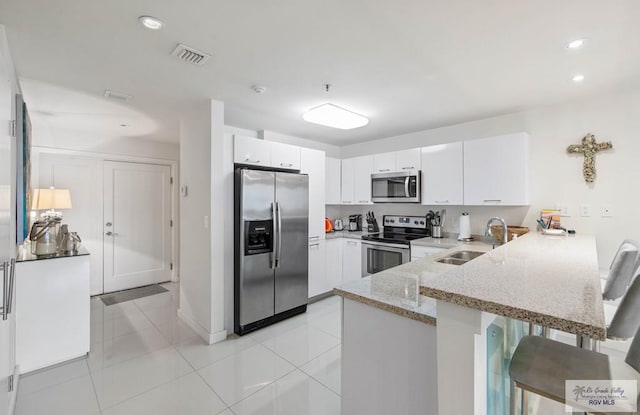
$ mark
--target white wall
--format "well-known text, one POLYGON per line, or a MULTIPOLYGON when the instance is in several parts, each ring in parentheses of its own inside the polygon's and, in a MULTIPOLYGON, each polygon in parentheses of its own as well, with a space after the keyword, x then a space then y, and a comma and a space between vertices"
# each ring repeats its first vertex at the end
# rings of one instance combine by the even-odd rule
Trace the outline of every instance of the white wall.
MULTIPOLYGON (((454 207, 447 209, 451 217, 457 217, 463 211, 469 211, 472 217, 472 233, 481 233, 487 218, 494 215, 504 216, 509 224, 528 226, 535 230, 535 220, 542 208, 554 208, 557 201, 569 205, 571 217, 562 218, 563 225, 582 234, 596 235, 601 268, 607 268, 619 244, 626 238, 640 239, 640 222, 636 216, 640 198, 636 189, 640 180, 640 163, 636 160, 640 150, 640 90, 630 92, 606 95, 579 102, 544 107, 512 114, 343 147, 342 158, 471 139, 522 131, 528 132, 531 136, 530 158, 531 206, 514 208, 454 207), (597 179, 593 185, 585 184, 582 174, 583 158, 566 154, 566 146, 577 143, 589 132, 594 133, 599 141, 612 140, 614 150, 601 153, 596 157, 597 179), (584 203, 591 204, 592 216, 588 218, 580 217, 580 205, 584 203), (614 218, 601 218, 601 208, 606 205, 613 206, 614 218)), ((407 205, 375 205, 374 211, 393 213, 424 213, 429 208, 407 205)), ((354 211, 367 211, 367 207, 341 208, 342 217, 354 211)), ((445 227, 446 231, 457 232, 457 224, 452 219, 445 227)), ((503 154, 497 154, 487 163, 499 163, 503 154)))
POLYGON ((142 157, 158 159, 179 160, 179 145, 176 143, 167 143, 135 138, 129 137, 101 137, 77 135, 74 133, 65 134, 58 130, 51 132, 46 129, 46 124, 33 122, 34 131, 32 145, 43 148, 71 150, 96 153, 103 153, 116 155, 142 157))
POLYGON ((258 132, 259 137, 267 141, 273 141, 314 149, 325 151, 326 155, 330 157, 340 158, 341 152, 341 148, 337 146, 302 138, 282 134, 270 131, 263 130, 258 132))
POLYGON ((181 283, 179 316, 208 342, 212 343, 226 338, 224 327, 224 263, 228 260, 233 261, 233 257, 224 257, 224 236, 220 229, 220 219, 226 214, 224 210, 225 202, 221 196, 221 192, 224 187, 224 176, 223 171, 226 157, 224 155, 224 108, 222 103, 217 101, 206 101, 185 109, 180 121, 180 158, 181 186, 188 186, 188 196, 180 198, 180 231, 181 283))

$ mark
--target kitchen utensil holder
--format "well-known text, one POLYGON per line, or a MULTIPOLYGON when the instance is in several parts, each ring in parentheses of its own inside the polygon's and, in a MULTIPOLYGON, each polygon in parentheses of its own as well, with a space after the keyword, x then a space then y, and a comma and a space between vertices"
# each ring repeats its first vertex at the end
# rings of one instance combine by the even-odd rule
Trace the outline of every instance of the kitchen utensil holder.
POLYGON ((442 227, 440 226, 432 226, 431 229, 431 236, 434 238, 442 238, 442 227))

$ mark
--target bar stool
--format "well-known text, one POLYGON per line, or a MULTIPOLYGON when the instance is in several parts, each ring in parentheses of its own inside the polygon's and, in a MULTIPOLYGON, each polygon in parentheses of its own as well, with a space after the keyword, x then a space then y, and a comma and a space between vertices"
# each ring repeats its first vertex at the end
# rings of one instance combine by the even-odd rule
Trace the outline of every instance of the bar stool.
POLYGON ((603 300, 616 300, 624 295, 640 262, 640 244, 633 240, 627 239, 622 242, 611 264, 607 279, 603 289, 603 300))
MULTIPOLYGON (((511 379, 510 414, 517 415, 516 394, 519 390, 522 395, 522 415, 528 414, 527 393, 531 392, 560 403, 565 404, 565 380, 579 379, 594 380, 635 380, 640 382, 640 331, 638 331, 624 360, 612 357, 596 352, 571 346, 566 344, 536 336, 527 336, 522 339, 516 349, 509 366, 509 375, 511 379)), ((637 401, 640 396, 635 396, 637 401)))

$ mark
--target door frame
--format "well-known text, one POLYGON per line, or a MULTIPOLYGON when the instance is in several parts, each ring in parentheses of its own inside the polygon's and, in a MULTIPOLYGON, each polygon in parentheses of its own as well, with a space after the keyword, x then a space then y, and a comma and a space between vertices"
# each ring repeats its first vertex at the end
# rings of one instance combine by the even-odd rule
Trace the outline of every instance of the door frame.
MULTIPOLYGON (((33 145, 31 154, 32 174, 32 184, 33 188, 38 188, 39 172, 39 158, 41 154, 53 154, 91 158, 99 160, 101 164, 101 169, 104 170, 104 161, 124 162, 150 164, 169 166, 173 182, 171 186, 171 197, 170 216, 174 225, 171 229, 171 261, 173 265, 171 272, 171 282, 178 282, 180 274, 179 241, 179 232, 180 228, 179 217, 179 164, 178 160, 147 157, 134 156, 76 150, 62 149, 33 145)), ((104 198, 104 191, 102 191, 100 196, 104 198)), ((105 222, 101 216, 101 223, 105 222)), ((104 291, 104 285, 102 287, 102 294, 104 291)), ((104 183, 100 183, 101 188, 104 183)), ((104 275, 102 280, 104 284, 104 275)))

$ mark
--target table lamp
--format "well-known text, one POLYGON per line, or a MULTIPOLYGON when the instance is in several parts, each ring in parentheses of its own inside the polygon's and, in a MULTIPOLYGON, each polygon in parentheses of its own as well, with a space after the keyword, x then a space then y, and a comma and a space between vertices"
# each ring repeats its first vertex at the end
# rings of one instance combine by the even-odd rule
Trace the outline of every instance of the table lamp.
POLYGON ((49 209, 42 216, 43 218, 61 220, 62 218, 62 213, 55 210, 58 209, 71 209, 72 207, 70 192, 68 189, 58 189, 51 187, 48 189, 35 189, 34 191, 33 204, 32 209, 39 210, 49 209))

